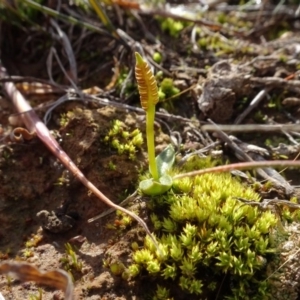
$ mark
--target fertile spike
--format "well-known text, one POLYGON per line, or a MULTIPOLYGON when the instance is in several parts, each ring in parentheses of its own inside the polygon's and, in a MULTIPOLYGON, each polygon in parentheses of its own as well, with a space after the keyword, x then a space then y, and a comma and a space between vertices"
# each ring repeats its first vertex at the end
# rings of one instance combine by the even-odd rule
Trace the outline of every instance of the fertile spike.
POLYGON ((135 54, 136 60, 135 73, 138 86, 138 88, 140 96, 141 105, 144 110, 148 110, 149 106, 154 106, 158 101, 158 89, 157 85, 156 80, 147 62, 142 58, 140 54, 136 52, 135 54))

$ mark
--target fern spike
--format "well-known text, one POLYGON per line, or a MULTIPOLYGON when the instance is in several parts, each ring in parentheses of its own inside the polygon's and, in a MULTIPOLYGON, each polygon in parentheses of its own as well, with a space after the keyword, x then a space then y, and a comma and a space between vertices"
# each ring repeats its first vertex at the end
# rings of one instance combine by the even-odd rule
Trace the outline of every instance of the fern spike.
POLYGON ((156 105, 158 101, 158 89, 155 77, 154 76, 148 63, 144 60, 143 59, 140 54, 136 52, 135 54, 136 60, 135 74, 138 85, 139 92, 140 96, 141 105, 144 110, 146 110, 152 105, 156 105))
POLYGON ((154 132, 155 106, 158 101, 158 90, 157 83, 148 63, 142 58, 140 54, 136 52, 135 54, 136 60, 135 73, 139 91, 141 104, 142 108, 146 111, 146 126, 147 144, 148 152, 149 166, 150 172, 155 181, 159 179, 159 177, 155 157, 154 132))

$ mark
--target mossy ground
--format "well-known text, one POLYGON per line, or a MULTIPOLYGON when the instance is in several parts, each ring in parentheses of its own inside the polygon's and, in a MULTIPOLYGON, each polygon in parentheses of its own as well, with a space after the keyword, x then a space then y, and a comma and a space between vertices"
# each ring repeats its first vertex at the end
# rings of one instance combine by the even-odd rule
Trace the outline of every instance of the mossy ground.
MULTIPOLYGON (((134 264, 130 266, 128 272, 133 276, 142 273, 149 273, 149 276, 156 277, 161 284, 161 280, 165 279, 167 287, 172 282, 183 290, 188 298, 190 294, 198 295, 202 299, 213 299, 220 293, 230 299, 268 299, 269 293, 267 281, 266 267, 276 250, 277 245, 272 242, 278 233, 278 217, 274 212, 263 211, 239 201, 238 197, 253 201, 259 201, 259 195, 250 188, 240 182, 229 174, 207 174, 193 178, 178 179, 174 182, 172 190, 162 196, 153 197, 148 204, 152 211, 151 217, 157 238, 158 243, 162 253, 158 252, 149 238, 146 238, 144 249, 136 251, 133 255, 134 264)), ((186 164, 189 171, 192 167, 198 169, 204 162, 197 158, 186 164)), ((176 292, 170 288, 170 297, 176 299, 176 292)), ((184 166, 180 172, 185 171, 184 166)))

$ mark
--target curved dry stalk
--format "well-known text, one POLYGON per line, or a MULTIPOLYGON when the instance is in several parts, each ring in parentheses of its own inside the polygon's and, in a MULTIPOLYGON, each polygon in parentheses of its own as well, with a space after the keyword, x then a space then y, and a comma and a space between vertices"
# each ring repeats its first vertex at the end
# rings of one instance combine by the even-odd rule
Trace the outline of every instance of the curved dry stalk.
MULTIPOLYGON (((157 244, 146 224, 141 218, 134 213, 114 203, 101 192, 95 185, 90 182, 60 146, 50 133, 48 129, 25 99, 12 82, 4 82, 3 86, 10 99, 11 99, 15 107, 20 114, 21 119, 29 131, 34 132, 46 146, 75 177, 103 202, 112 208, 119 210, 127 214, 134 219, 141 225, 157 247, 157 244)), ((0 78, 7 76, 6 69, 0 64, 0 78)))
POLYGON ((235 170, 241 170, 257 168, 268 167, 280 167, 284 168, 289 167, 300 167, 300 161, 296 161, 288 160, 284 161, 280 160, 276 160, 272 161, 263 161, 247 162, 237 163, 226 165, 208 168, 207 169, 199 170, 194 171, 180 174, 173 177, 174 180, 186 177, 191 177, 208 173, 212 173, 229 172, 235 170))

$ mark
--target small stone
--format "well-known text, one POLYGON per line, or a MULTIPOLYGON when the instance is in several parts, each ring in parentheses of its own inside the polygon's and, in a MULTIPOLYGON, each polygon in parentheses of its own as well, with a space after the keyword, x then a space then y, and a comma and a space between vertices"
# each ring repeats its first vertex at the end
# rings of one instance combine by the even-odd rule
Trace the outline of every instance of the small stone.
POLYGON ((245 71, 239 70, 238 66, 223 60, 212 66, 208 73, 207 78, 203 84, 201 96, 197 99, 200 111, 207 117, 218 123, 222 123, 228 121, 231 117, 233 113, 233 106, 237 99, 241 98, 243 95, 247 95, 248 85, 248 80, 245 71))
POLYGON ((62 233, 67 231, 71 229, 75 224, 75 220, 71 217, 67 215, 63 214, 57 214, 53 211, 50 212, 46 210, 39 211, 36 215, 43 229, 53 233, 62 233))

